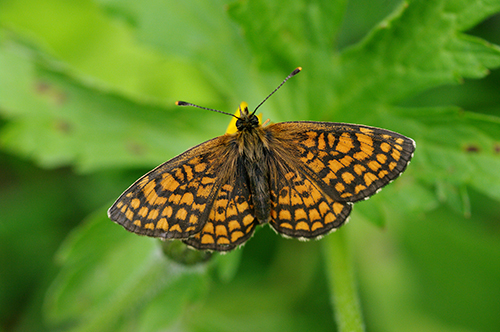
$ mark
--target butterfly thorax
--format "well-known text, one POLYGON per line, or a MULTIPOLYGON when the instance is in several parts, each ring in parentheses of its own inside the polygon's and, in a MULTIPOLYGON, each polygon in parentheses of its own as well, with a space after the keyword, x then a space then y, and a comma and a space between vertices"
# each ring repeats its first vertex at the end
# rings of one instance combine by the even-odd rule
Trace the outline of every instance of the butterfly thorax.
POLYGON ((234 141, 238 147, 238 161, 243 167, 247 176, 248 185, 251 192, 255 216, 259 223, 267 223, 270 218, 270 209, 269 204, 270 198, 268 161, 269 155, 267 152, 267 142, 263 128, 259 125, 259 119, 245 107, 240 109, 240 116, 236 122, 236 126, 238 130, 234 137, 234 141))

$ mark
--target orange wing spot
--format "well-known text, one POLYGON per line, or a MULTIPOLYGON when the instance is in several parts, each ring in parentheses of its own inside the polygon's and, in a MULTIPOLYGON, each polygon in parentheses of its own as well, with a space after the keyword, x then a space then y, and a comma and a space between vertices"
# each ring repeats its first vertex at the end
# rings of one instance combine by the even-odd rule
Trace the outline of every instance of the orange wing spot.
POLYGON ((162 218, 158 221, 157 226, 158 229, 164 229, 162 230, 168 231, 169 227, 169 225, 166 219, 167 218, 162 218))
POLYGON ((361 145, 360 147, 361 151, 365 153, 367 156, 371 156, 372 155, 374 150, 373 146, 369 145, 361 145))
POLYGON ((321 220, 321 217, 317 209, 311 209, 308 211, 309 215, 309 220, 312 221, 317 220, 321 220))
POLYGON ((366 167, 362 166, 364 165, 357 164, 353 166, 355 173, 359 175, 363 174, 366 170, 366 167))
POLYGON ((333 148, 333 147, 335 143, 335 136, 330 133, 327 136, 328 144, 329 148, 333 148))
POLYGON ((339 161, 340 163, 346 167, 348 167, 354 159, 351 156, 347 155, 339 161))
POLYGON ((215 178, 209 177, 203 177, 201 181, 202 185, 211 184, 215 182, 215 178))
POLYGON ((279 213, 279 220, 291 220, 291 215, 289 211, 287 210, 281 210, 279 213))
POLYGON ((192 158, 188 163, 188 164, 193 165, 198 165, 200 162, 202 158, 199 156, 192 158))
POLYGON ((295 230, 303 230, 308 231, 310 230, 309 225, 305 222, 302 221, 297 223, 295 228, 297 229, 295 230))
POLYGON ((148 217, 146 218, 149 219, 153 219, 153 220, 157 219, 157 218, 159 214, 159 210, 157 209, 152 209, 149 213, 148 217))
POLYGON ((383 170, 378 173, 378 177, 381 179, 385 177, 388 173, 386 170, 383 170))
POLYGON ((329 168, 335 173, 336 173, 341 169, 344 167, 338 160, 331 160, 329 163, 329 168))
POLYGON ((340 196, 343 198, 347 198, 352 197, 352 194, 350 193, 345 193, 340 196))
POLYGON ((206 204, 199 204, 193 203, 191 206, 191 208, 200 212, 203 212, 205 210, 206 204))
POLYGON ((343 181, 347 184, 349 184, 356 178, 349 172, 344 172, 342 175, 342 177, 343 181))
POLYGON ((185 171, 186 175, 187 181, 191 181, 193 178, 193 171, 192 167, 191 167, 187 165, 183 165, 184 173, 185 171))
POLYGON ((282 223, 278 225, 280 226, 280 227, 289 229, 293 229, 292 225, 288 223, 282 223))
POLYGON ((185 177, 184 174, 180 168, 177 168, 175 172, 175 178, 180 181, 183 182, 185 181, 185 177))
POLYGON ((154 223, 148 223, 144 225, 144 228, 154 230, 155 226, 154 227, 154 223))
POLYGON ((377 178, 373 173, 367 172, 364 176, 364 180, 367 187, 371 185, 373 182, 373 181, 377 180, 377 178))
POLYGON ((195 226, 190 226, 186 228, 185 231, 185 232, 189 232, 193 230, 195 230, 195 226))
POLYGON ((402 151, 402 146, 397 144, 395 144, 394 147, 395 148, 400 151, 402 151))
POLYGON ((317 221, 317 222, 314 223, 311 228, 311 231, 315 231, 316 229, 323 228, 323 224, 322 223, 317 221))
POLYGON ((211 186, 206 186, 200 185, 198 188, 196 195, 199 197, 207 198, 209 196, 210 192, 211 186))
POLYGON ((353 141, 350 137, 348 133, 343 133, 340 138, 340 140, 338 144, 337 145, 336 150, 340 152, 345 154, 349 152, 353 147, 354 149, 353 141))
POLYGON ((330 180, 337 179, 336 175, 332 172, 328 172, 324 178, 323 179, 324 182, 328 185, 330 184, 330 180))
POLYGON ((327 203, 323 201, 323 202, 320 203, 318 207, 321 214, 322 215, 324 216, 329 210, 330 212, 330 207, 327 203))
POLYGON ((225 184, 222 188, 223 190, 228 192, 232 192, 234 187, 228 184, 225 184))
POLYGON ((254 221, 254 217, 250 215, 246 215, 242 220, 243 224, 246 226, 247 226, 253 222, 254 221))
POLYGON ((149 211, 150 210, 146 207, 143 207, 139 210, 138 215, 139 215, 143 217, 146 217, 149 211))
MULTIPOLYGON (((116 204, 116 208, 119 209, 123 206, 124 203, 121 201, 116 204)), ((140 201, 139 202, 140 204, 140 201)), ((132 203, 131 204, 132 206, 132 203)))
POLYGON ((231 234, 231 242, 235 242, 239 239, 244 236, 244 233, 240 231, 236 231, 231 234))
POLYGON ((290 172, 286 174, 285 175, 285 179, 289 181, 290 180, 294 177, 295 177, 295 173, 294 172, 290 172))
POLYGON ((148 197, 151 192, 154 191, 155 185, 156 187, 156 182, 153 180, 150 181, 150 182, 146 184, 142 190, 145 197, 148 197))
POLYGON ((160 183, 164 191, 172 192, 176 190, 180 185, 180 183, 176 180, 169 174, 160 182, 160 183))
POLYGON ((322 171, 325 167, 324 163, 320 160, 316 158, 312 161, 306 164, 315 172, 318 173, 322 171))
POLYGON ((356 134, 357 137, 360 143, 365 144, 371 146, 373 145, 373 141, 372 138, 366 135, 362 134, 356 134))
POLYGON ((364 133, 369 134, 373 132, 373 130, 368 128, 364 128, 362 127, 358 129, 360 130, 360 131, 364 133))
POLYGON ((226 210, 226 216, 229 217, 236 216, 238 213, 236 208, 234 204, 235 203, 230 203, 226 210))
POLYGON ((129 205, 124 204, 126 205, 123 205, 120 211, 123 213, 125 213, 126 210, 127 212, 128 206, 129 205))
MULTIPOLYGON (((276 210, 272 209, 271 212, 271 219, 273 220, 277 220, 277 217, 278 215, 276 210)), ((273 206, 276 206, 274 203, 273 206)))
POLYGON ((170 218, 172 216, 173 210, 171 206, 166 206, 162 213, 162 216, 167 216, 165 217, 170 218))
POLYGON ((217 239, 217 243, 220 244, 230 244, 230 242, 228 238, 224 237, 221 237, 217 239))
POLYGON ((392 136, 385 134, 383 134, 382 137, 386 140, 391 140, 392 138, 392 136))
POLYGON ((388 143, 384 142, 380 144, 380 147, 382 151, 387 153, 388 152, 390 151, 391 147, 388 143))
POLYGON ((196 173, 200 173, 204 171, 207 167, 207 163, 198 163, 194 165, 195 174, 196 173))
POLYGON ((392 156, 394 160, 399 161, 400 157, 400 152, 398 150, 394 149, 392 151, 391 157, 392 156))
POLYGON ((356 152, 353 156, 355 160, 361 161, 365 159, 370 156, 365 152, 361 151, 360 152, 356 152))
POLYGON ((226 236, 228 235, 226 227, 222 225, 217 225, 215 228, 215 233, 217 237, 220 236, 226 236))
POLYGON ((298 209, 294 211, 294 216, 295 220, 306 219, 307 219, 307 215, 304 209, 298 209))
POLYGON ((306 132, 306 134, 308 137, 309 138, 303 141, 302 140, 302 144, 309 148, 317 146, 316 145, 315 138, 317 137, 317 133, 315 132, 306 132))
POLYGON ((194 197, 192 193, 188 192, 183 195, 181 200, 180 203, 181 204, 191 205, 193 203, 194 199, 194 197))
POLYGON ((183 197, 179 194, 172 194, 168 199, 168 201, 173 203, 177 206, 180 201, 180 199, 183 197))
POLYGON ((391 172, 397 165, 397 163, 395 162, 391 162, 388 166, 391 172))
POLYGON ((327 214, 324 219, 324 223, 327 224, 332 222, 336 220, 336 216, 331 212, 327 214))
POLYGON ((198 222, 199 218, 195 215, 191 214, 193 215, 190 215, 189 222, 191 224, 198 224, 198 222))
POLYGON ((357 194, 361 191, 366 189, 366 186, 365 186, 361 184, 360 184, 356 186, 355 189, 355 194, 357 194))
POLYGON ((203 233, 215 234, 214 233, 215 229, 214 228, 214 224, 211 222, 207 222, 203 228, 203 233))
POLYGON ((368 166, 371 170, 376 171, 382 166, 376 161, 372 160, 373 161, 368 162, 368 166))
POLYGON ((240 225, 237 220, 231 220, 228 224, 229 231, 231 232, 236 229, 240 229, 241 228, 240 225))
POLYGON ((345 186, 340 182, 339 182, 335 185, 335 189, 340 193, 344 191, 345 190, 345 186))
MULTIPOLYGON (((279 204, 286 205, 290 205, 290 197, 288 194, 284 196, 279 196, 279 204)), ((287 190, 288 193, 290 189, 291 188, 287 187, 282 189, 283 190, 287 190)))
POLYGON ((180 220, 185 220, 187 216, 188 213, 186 209, 182 208, 180 208, 177 212, 175 216, 175 218, 179 219, 180 220))
POLYGON ((164 204, 167 200, 167 198, 158 196, 154 190, 150 192, 150 193, 146 198, 149 204, 154 205, 160 205, 164 204))
POLYGON ((170 227, 169 231, 172 232, 172 231, 176 231, 180 233, 182 233, 182 229, 180 228, 179 224, 175 224, 171 227, 170 227))
MULTIPOLYGON (((137 209, 140 205, 140 200, 137 198, 133 198, 130 204, 130 205, 133 209, 137 209)), ((117 205, 118 208, 122 206, 121 205, 119 206, 117 205)))
MULTIPOLYGON (((149 178, 150 177, 146 176, 142 179, 141 179, 137 185, 140 188, 144 187, 144 185, 145 185, 149 182, 149 178)), ((134 193, 129 193, 128 192, 127 197, 129 197, 134 193)))
MULTIPOLYGON (((300 194, 302 194, 308 191, 308 187, 303 184, 299 185, 296 185, 294 189, 296 189, 294 190, 300 194)), ((305 181, 303 182, 305 183, 309 183, 311 182, 305 181)))
POLYGON ((403 144, 404 142, 404 140, 402 138, 398 138, 394 141, 398 144, 403 144))
POLYGON ((326 143, 324 135, 324 133, 321 133, 318 138, 318 149, 320 150, 324 150, 326 147, 326 143))
POLYGON ((204 244, 213 244, 215 242, 213 237, 212 236, 208 234, 204 234, 201 239, 201 243, 204 244))
POLYGON ((342 211, 344 207, 343 204, 338 203, 334 203, 333 206, 333 210, 335 214, 335 215, 339 215, 342 211))
POLYGON ((245 201, 240 204, 237 203, 237 208, 239 212, 240 210, 240 212, 248 210, 249 208, 248 202, 245 201))
POLYGON ((291 197, 291 205, 297 205, 302 204, 302 198, 294 191, 293 190, 291 197))
POLYGON ((387 156, 383 154, 377 154, 376 158, 379 163, 384 164, 387 160, 387 156))
POLYGON ((132 223, 135 225, 141 227, 141 221, 140 220, 136 220, 132 223))

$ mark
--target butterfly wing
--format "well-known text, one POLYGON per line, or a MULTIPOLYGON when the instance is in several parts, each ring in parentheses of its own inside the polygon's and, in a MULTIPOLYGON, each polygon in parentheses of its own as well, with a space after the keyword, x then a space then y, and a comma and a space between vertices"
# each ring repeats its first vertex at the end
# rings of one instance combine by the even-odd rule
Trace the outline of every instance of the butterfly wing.
POLYGON ((208 141, 190 149, 182 154, 159 166, 142 177, 129 187, 117 200, 108 211, 108 217, 130 231, 138 234, 169 239, 177 238, 184 239, 200 232, 204 226, 210 214, 219 190, 229 177, 231 164, 235 155, 234 151, 230 147, 230 136, 224 135, 208 141))
POLYGON ((183 241, 187 244, 199 250, 229 251, 248 240, 252 235, 255 229, 257 222, 254 216, 254 209, 252 201, 248 178, 242 162, 239 160, 236 164, 236 171, 232 173, 230 177, 221 188, 215 200, 207 221, 200 233, 183 241))
POLYGON ((293 151, 302 170, 313 183, 336 202, 355 202, 369 197, 400 175, 406 168, 413 155, 415 144, 413 140, 400 134, 388 130, 366 126, 340 123, 314 122, 286 122, 274 124, 267 127, 277 145, 283 146, 286 150, 293 151))
POLYGON ((277 162, 271 164, 270 170, 271 192, 271 218, 270 225, 279 233, 284 235, 301 239, 305 239, 318 238, 339 227, 345 222, 350 213, 352 207, 352 203, 346 203, 336 202, 330 197, 323 192, 319 185, 298 168, 286 162, 286 158, 281 158, 276 154, 273 159, 277 162))

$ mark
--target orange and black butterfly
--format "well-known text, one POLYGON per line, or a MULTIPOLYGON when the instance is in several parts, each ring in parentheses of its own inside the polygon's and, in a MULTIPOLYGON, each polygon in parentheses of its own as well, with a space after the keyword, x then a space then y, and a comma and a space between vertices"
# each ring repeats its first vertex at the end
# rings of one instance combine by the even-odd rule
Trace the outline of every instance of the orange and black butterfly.
MULTIPOLYGON (((244 243, 251 237, 257 225, 270 224, 273 229, 284 236, 305 239, 319 238, 342 225, 349 216, 354 202, 368 198, 397 177, 404 171, 413 155, 415 144, 412 139, 388 130, 354 124, 300 121, 261 125, 254 111, 250 113, 245 103, 241 103, 236 123, 237 131, 233 134, 226 134, 203 143, 162 164, 139 179, 123 193, 108 211, 108 217, 133 233, 165 239, 180 239, 190 246, 200 250, 229 251, 244 243)), ((301 68, 296 68, 273 93, 289 78, 300 72, 301 68)), ((197 106, 184 102, 177 102, 178 105, 197 106)))

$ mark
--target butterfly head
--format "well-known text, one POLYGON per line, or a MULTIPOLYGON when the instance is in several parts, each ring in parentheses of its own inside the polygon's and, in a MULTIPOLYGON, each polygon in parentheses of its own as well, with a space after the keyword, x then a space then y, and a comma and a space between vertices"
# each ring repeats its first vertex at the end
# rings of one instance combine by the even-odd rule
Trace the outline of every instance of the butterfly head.
POLYGON ((239 107, 240 116, 237 118, 236 125, 237 130, 240 131, 252 129, 258 127, 260 124, 259 118, 255 115, 255 111, 251 113, 250 113, 248 109, 248 105, 246 102, 242 102, 239 107))

